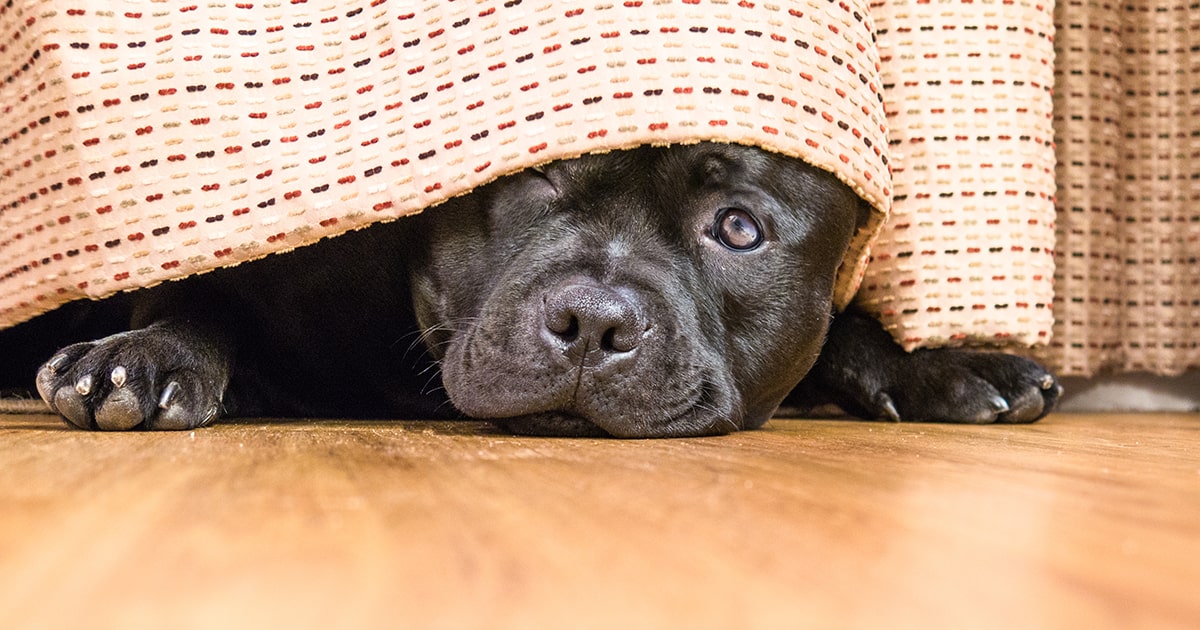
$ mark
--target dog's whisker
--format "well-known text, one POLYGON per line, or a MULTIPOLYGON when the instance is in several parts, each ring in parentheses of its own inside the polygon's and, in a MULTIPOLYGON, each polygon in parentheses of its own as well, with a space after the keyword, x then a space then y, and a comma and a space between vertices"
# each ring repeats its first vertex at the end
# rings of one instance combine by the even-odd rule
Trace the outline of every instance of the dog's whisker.
POLYGON ((406 332, 402 334, 391 342, 388 347, 393 349, 396 345, 409 338, 418 336, 421 334, 421 330, 417 329, 413 329, 406 332))
POLYGON ((436 412, 441 412, 444 408, 448 407, 453 408, 452 402, 447 399, 438 405, 435 409, 436 412))
POLYGON ((440 363, 435 362, 431 363, 416 373, 417 376, 424 376, 432 372, 434 376, 440 374, 440 363))
POLYGON ((414 350, 418 348, 428 340, 434 334, 442 330, 448 330, 449 328, 441 324, 436 324, 421 330, 414 330, 398 339, 391 345, 394 346, 407 338, 412 338, 402 355, 405 359, 414 350))
POLYGON ((410 336, 414 338, 404 353, 405 357, 424 342, 431 349, 449 344, 454 336, 461 333, 463 329, 474 325, 479 319, 475 317, 461 318, 444 322, 440 322, 403 336, 401 340, 410 336), (429 339, 439 333, 449 333, 444 340, 436 344, 429 344, 429 339))
POLYGON ((444 386, 438 378, 439 374, 434 374, 426 381, 421 390, 421 395, 430 395, 439 391, 446 391, 444 386))

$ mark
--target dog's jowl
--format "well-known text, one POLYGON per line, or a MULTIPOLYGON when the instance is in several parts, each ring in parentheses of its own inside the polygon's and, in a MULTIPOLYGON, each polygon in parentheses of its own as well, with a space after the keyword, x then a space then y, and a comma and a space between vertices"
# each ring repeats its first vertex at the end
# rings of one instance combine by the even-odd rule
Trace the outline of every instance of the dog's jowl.
POLYGON ((852 236, 869 214, 857 195, 831 175, 794 159, 735 145, 700 144, 590 155, 509 176, 415 217, 366 229, 265 259, 102 302, 103 318, 128 317, 129 330, 51 351, 35 377, 39 393, 70 425, 87 429, 193 428, 226 416, 442 417, 463 415, 492 420, 517 433, 635 437, 696 436, 760 427, 783 402, 804 406, 833 402, 860 416, 923 421, 1028 422, 1050 411, 1060 391, 1053 377, 1034 362, 1004 354, 949 350, 901 351, 875 321, 855 311, 832 313, 834 282, 852 236))

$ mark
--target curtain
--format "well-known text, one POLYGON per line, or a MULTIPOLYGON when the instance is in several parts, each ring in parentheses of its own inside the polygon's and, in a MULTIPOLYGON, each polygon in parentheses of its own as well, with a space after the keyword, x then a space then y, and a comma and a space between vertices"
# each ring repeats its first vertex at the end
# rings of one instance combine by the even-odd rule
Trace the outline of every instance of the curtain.
POLYGON ((1052 119, 1053 49, 1053 6, 1029 0, 890 0, 871 5, 877 25, 893 171, 894 195, 891 216, 873 247, 872 256, 856 300, 860 306, 875 315, 905 348, 987 344, 1023 347, 1047 342, 1053 325, 1054 223, 1054 157, 1052 119))
POLYGON ((1088 376, 1106 372, 1143 372, 1171 375, 1200 367, 1200 73, 1200 13, 1193 4, 1148 0, 1119 3, 1067 0, 1056 5, 1023 0, 890 0, 873 4, 882 63, 895 193, 891 217, 877 240, 858 299, 908 348, 954 345, 995 345, 1036 356, 1062 375, 1088 376))
POLYGON ((1058 164, 1055 296, 1053 341, 1037 354, 1065 375, 1090 375, 1107 371, 1141 371, 1169 375, 1200 367, 1200 141, 1200 13, 1192 4, 1148 0, 1119 3, 1071 0, 1057 6, 1054 114, 1058 164))

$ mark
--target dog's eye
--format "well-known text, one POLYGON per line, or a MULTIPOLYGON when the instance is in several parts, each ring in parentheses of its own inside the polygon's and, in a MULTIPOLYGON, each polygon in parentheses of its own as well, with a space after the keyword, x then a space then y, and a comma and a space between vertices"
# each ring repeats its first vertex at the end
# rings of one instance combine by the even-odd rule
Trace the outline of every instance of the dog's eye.
POLYGON ((763 241, 762 228, 752 214, 739 208, 728 207, 719 210, 712 226, 712 237, 728 249, 736 251, 748 251, 756 249, 763 241))

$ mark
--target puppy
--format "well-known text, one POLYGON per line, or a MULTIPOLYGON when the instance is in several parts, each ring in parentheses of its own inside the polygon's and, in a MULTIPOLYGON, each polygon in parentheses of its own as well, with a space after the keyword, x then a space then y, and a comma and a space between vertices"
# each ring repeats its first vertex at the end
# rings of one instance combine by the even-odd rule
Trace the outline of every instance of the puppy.
POLYGON ((1030 360, 1003 354, 944 349, 905 353, 871 318, 853 310, 834 315, 831 303, 836 274, 853 234, 870 212, 852 191, 831 175, 797 160, 738 145, 703 144, 687 146, 647 147, 562 161, 509 176, 427 212, 268 258, 107 300, 105 317, 129 317, 131 329, 54 351, 36 373, 36 386, 43 399, 72 426, 87 429, 190 429, 225 416, 468 417, 491 420, 518 434, 639 437, 701 436, 759 427, 783 404, 805 407, 831 402, 866 418, 953 422, 1033 422, 1052 409, 1061 391, 1052 375, 1030 360))

